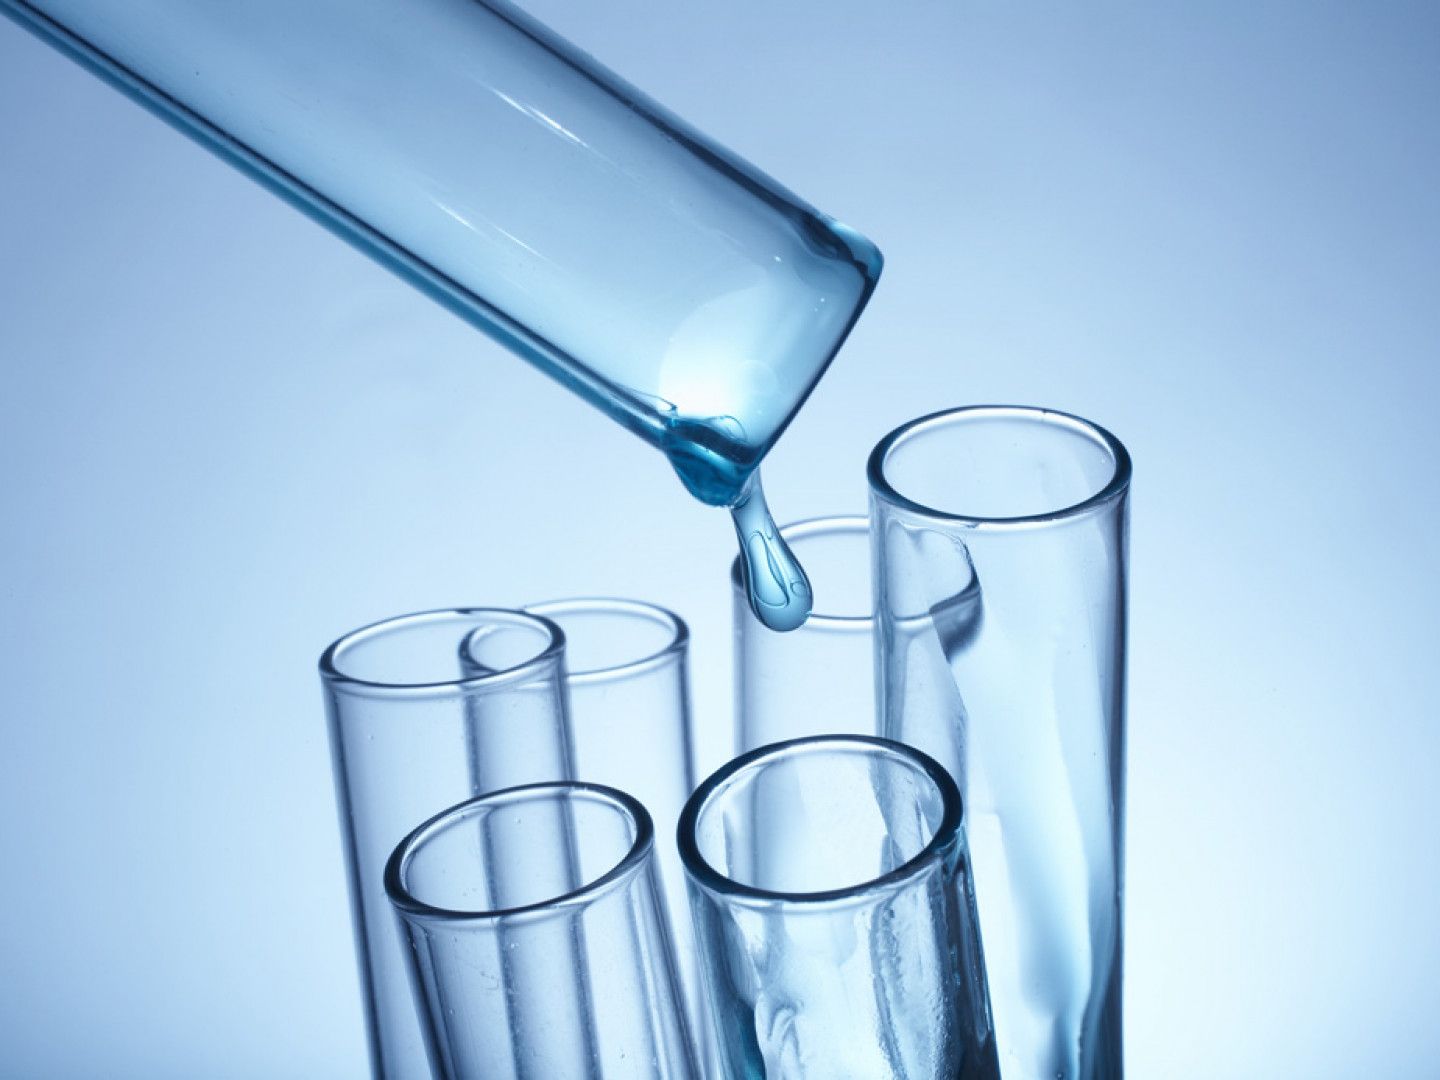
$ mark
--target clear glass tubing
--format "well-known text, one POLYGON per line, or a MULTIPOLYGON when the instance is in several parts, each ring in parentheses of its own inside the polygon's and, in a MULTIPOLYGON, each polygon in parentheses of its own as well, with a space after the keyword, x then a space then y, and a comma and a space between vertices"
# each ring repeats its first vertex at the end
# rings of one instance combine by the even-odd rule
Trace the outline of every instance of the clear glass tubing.
POLYGON ((608 598, 573 598, 531 605, 525 610, 553 621, 564 633, 569 732, 577 779, 617 788, 637 798, 649 812, 657 828, 655 857, 691 1021, 691 1032, 702 1041, 701 1058, 712 1061, 715 1049, 708 1044, 710 1028, 694 947, 683 873, 675 843, 675 828, 685 800, 695 787, 689 668, 690 631, 681 617, 660 606, 635 600, 608 598))
POLYGON ((640 802, 612 788, 578 782, 515 787, 461 803, 419 826, 397 846, 385 868, 384 885, 408 945, 406 954, 434 1077, 445 1080, 698 1080, 698 1072, 656 879, 652 821, 640 802))
POLYGON ((940 765, 914 749, 870 736, 819 736, 775 744, 742 755, 711 776, 693 794, 680 817, 679 840, 726 1080, 854 1078, 873 1080, 968 1080, 996 1075, 958 789, 940 765))
POLYGON ((444 808, 479 794, 526 783, 571 779, 574 768, 569 743, 564 676, 564 634, 556 624, 541 616, 508 610, 475 608, 426 612, 382 621, 344 636, 327 648, 320 662, 373 1076, 390 1080, 424 1080, 429 1074, 420 1025, 408 986, 405 954, 383 886, 384 867, 395 845, 418 824, 444 808))
POLYGON ((3 11, 467 320, 666 453, 692 494, 714 505, 736 505, 752 473, 821 377, 872 293, 883 262, 876 247, 715 143, 517 8, 499 0, 248 0, 0 0, 3 11))
POLYGON ((999 1057, 1005 1079, 1117 1080, 1123 1073, 1122 998, 1125 789, 1125 665, 1130 457, 1124 446, 1104 428, 1069 414, 1037 408, 986 406, 937 413, 900 426, 877 445, 868 463, 875 552, 881 710, 885 735, 917 746, 947 766, 963 790, 999 1057))
POLYGON ((775 634, 755 616, 738 557, 731 565, 732 601, 735 753, 743 753, 764 745, 813 734, 879 734, 875 686, 874 629, 869 518, 854 515, 816 518, 782 526, 779 533, 806 568, 817 606, 803 625, 786 634, 775 634))

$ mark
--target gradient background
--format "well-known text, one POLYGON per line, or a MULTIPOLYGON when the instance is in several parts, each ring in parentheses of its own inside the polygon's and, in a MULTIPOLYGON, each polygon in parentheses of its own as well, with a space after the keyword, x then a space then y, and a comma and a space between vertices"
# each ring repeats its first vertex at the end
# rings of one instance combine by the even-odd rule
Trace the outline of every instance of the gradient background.
MULTIPOLYGON (((1053 405, 1097 419, 1125 439, 1135 456, 1127 1028, 1131 1076, 1152 1078, 1433 1077, 1440 1073, 1440 784, 1437 528, 1440 519, 1440 6, 1396 3, 1029 4, 775 0, 532 0, 526 7, 692 121, 882 245, 889 264, 869 314, 767 467, 767 488, 782 519, 864 508, 862 461, 878 436, 913 414, 987 400, 1053 405)), ((0 18, 0 949, 0 1074, 21 1077, 345 1077, 364 1071, 361 1020, 315 660, 329 640, 363 622, 414 609, 612 592, 671 604, 694 626, 697 704, 712 764, 729 720, 729 522, 687 499, 659 456, 67 61, 0 18)))

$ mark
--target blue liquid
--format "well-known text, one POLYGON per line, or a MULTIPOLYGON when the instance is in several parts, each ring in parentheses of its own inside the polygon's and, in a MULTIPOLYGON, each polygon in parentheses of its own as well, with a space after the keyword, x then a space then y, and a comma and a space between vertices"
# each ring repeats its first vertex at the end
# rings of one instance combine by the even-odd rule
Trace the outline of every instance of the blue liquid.
POLYGON ((762 451, 747 442, 743 428, 737 420, 728 416, 699 421, 678 417, 668 419, 660 440, 660 446, 688 491, 701 502, 715 506, 734 506, 741 500, 752 473, 758 465, 762 451))
POLYGON ((764 497, 758 472, 751 475, 739 501, 730 509, 740 547, 742 573, 751 609, 759 620, 770 629, 781 632, 796 629, 804 623, 811 611, 813 600, 811 587, 805 572, 781 536, 764 497))

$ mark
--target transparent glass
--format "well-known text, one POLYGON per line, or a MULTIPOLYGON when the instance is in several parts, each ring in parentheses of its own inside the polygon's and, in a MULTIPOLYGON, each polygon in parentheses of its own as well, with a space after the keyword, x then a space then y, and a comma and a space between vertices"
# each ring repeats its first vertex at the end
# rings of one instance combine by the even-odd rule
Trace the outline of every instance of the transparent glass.
POLYGON ((779 532, 806 569, 818 607, 801 627, 782 634, 769 629, 753 613, 738 557, 732 564, 735 712, 735 753, 742 753, 770 743, 816 734, 878 734, 874 680, 874 629, 868 518, 860 516, 818 518, 783 526, 779 532))
POLYGON ((591 58, 509 4, 486 0, 0 0, 4 11, 311 215, 666 453, 693 494, 710 504, 734 504, 750 475, 822 375, 871 293, 882 263, 877 249, 681 121, 591 58))
MULTIPOLYGON (((595 598, 562 600, 532 605, 526 610, 554 621, 565 633, 570 732, 577 779, 617 788, 639 799, 657 826, 656 858, 693 1031, 704 1042, 710 1031, 695 954, 683 874, 675 841, 675 829, 683 803, 695 787, 688 664, 689 630, 682 618, 661 606, 625 599, 595 598)), ((703 1055, 708 1060, 714 1048, 705 1046, 703 1055)))
POLYGON ((905 424, 879 443, 869 461, 880 645, 880 687, 885 734, 923 749, 950 769, 964 793, 997 1043, 1006 1080, 1119 1078, 1123 1069, 1121 1014, 1125 792, 1125 639, 1129 454, 1114 436, 1083 419, 1037 408, 978 407, 939 413, 905 424))
POLYGON ((385 870, 385 886, 407 941, 411 980, 435 1077, 452 1080, 689 1080, 697 1074, 660 896, 650 816, 634 798, 602 785, 560 783, 516 787, 465 802, 422 824, 396 848, 385 870))
POLYGON ((730 1080, 802 1080, 940 1080, 995 1076, 958 787, 937 763, 909 747, 868 736, 822 736, 770 745, 737 758, 706 780, 687 803, 681 817, 679 843, 688 878, 700 951, 723 1059, 723 1075, 730 1080), (782 815, 791 828, 772 827, 782 815))
POLYGON ((355 631, 329 646, 320 662, 373 1070, 376 1077, 422 1079, 429 1075, 418 1021, 405 974, 403 952, 383 886, 383 869, 396 844, 421 821, 466 798, 518 784, 573 777, 566 719, 562 631, 544 617, 498 609, 467 609, 402 616, 355 631))

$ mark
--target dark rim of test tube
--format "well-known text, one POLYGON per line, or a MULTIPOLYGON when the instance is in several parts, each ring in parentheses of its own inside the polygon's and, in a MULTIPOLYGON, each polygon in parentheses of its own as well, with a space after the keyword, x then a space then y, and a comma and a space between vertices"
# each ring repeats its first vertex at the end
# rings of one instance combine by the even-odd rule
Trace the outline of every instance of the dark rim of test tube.
POLYGON ((407 916, 429 921, 482 923, 506 920, 543 919, 589 903, 618 886, 641 869, 653 850, 654 830, 652 818, 639 801, 617 789, 598 784, 574 781, 555 781, 504 788, 452 806, 419 825, 400 842, 387 860, 382 881, 392 904, 407 916), (416 849, 429 837, 465 817, 518 802, 534 801, 546 797, 569 804, 580 797, 603 803, 623 813, 633 825, 634 838, 627 852, 607 871, 565 893, 507 909, 458 910, 431 905, 415 897, 405 885, 405 871, 416 849))
POLYGON ((853 735, 815 735, 765 745, 738 756, 707 778, 686 801, 678 820, 677 843, 681 860, 688 874, 703 888, 736 900, 764 903, 823 904, 851 901, 862 902, 902 886, 946 854, 959 839, 962 821, 962 799, 955 781, 937 761, 911 746, 877 736, 853 735), (878 751, 900 759, 921 771, 934 785, 941 798, 942 813, 930 839, 917 854, 884 875, 839 888, 810 892, 781 892, 743 884, 717 871, 701 853, 695 837, 700 813, 716 792, 749 766, 767 759, 827 750, 871 753, 878 751))

